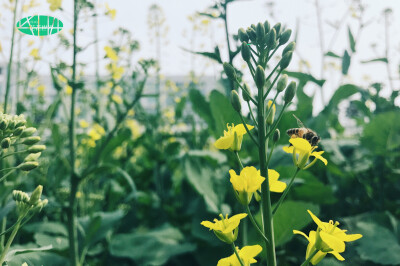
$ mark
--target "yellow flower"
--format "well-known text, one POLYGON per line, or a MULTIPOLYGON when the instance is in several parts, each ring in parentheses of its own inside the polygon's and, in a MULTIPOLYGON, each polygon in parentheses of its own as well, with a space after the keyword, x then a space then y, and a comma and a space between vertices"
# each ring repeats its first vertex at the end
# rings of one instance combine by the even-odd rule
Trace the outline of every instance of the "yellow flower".
POLYGON ((112 20, 114 20, 116 15, 116 9, 111 9, 108 5, 107 3, 105 4, 106 12, 105 14, 110 16, 112 20))
POLYGON ((38 83, 39 80, 36 78, 35 78, 29 82, 28 86, 31 87, 35 87, 38 83))
POLYGON ((71 95, 73 91, 73 88, 71 86, 67 85, 66 84, 65 91, 67 95, 71 95))
POLYGON ((201 224, 202 225, 214 231, 215 234, 220 240, 229 244, 233 243, 237 238, 238 234, 238 228, 241 219, 245 218, 248 214, 243 213, 232 216, 230 219, 227 214, 225 218, 222 214, 220 214, 221 220, 214 219, 214 223, 213 223, 209 221, 202 221, 201 224))
POLYGON ((293 159, 294 163, 298 168, 302 169, 306 169, 310 167, 315 163, 317 159, 321 160, 326 166, 327 164, 327 160, 321 156, 324 152, 324 151, 315 152, 314 150, 318 147, 316 146, 311 146, 311 144, 306 140, 302 138, 293 138, 288 141, 294 146, 287 147, 283 147, 283 149, 286 153, 290 153, 293 154, 293 159), (314 158, 314 159, 311 163, 307 164, 310 157, 311 156, 315 157, 314 158))
MULTIPOLYGON (((98 124, 94 124, 90 130, 89 129, 88 135, 94 143, 94 141, 101 139, 102 136, 105 135, 105 131, 103 127, 98 124)), ((92 146, 91 144, 90 146, 92 146)))
POLYGON ((270 99, 268 102, 267 108, 267 112, 269 112, 268 117, 266 119, 266 123, 270 125, 272 125, 273 124, 276 111, 276 107, 274 103, 273 105, 272 106, 272 101, 270 99), (269 110, 271 108, 271 104, 273 109, 269 110))
POLYGON ((37 87, 37 89, 38 91, 40 96, 44 96, 45 87, 43 84, 37 87))
POLYGON ((260 171, 257 171, 256 167, 251 166, 251 167, 244 167, 238 176, 235 171, 231 169, 229 172, 231 177, 230 181, 232 184, 234 189, 238 192, 237 194, 239 202, 244 205, 248 205, 252 199, 253 193, 257 191, 260 187, 265 178, 260 175, 260 171))
POLYGON ((116 92, 121 93, 123 93, 123 90, 121 86, 117 85, 118 86, 114 86, 116 87, 114 88, 116 92))
POLYGON ((33 48, 30 52, 30 57, 31 55, 34 59, 35 60, 39 60, 40 58, 39 53, 39 49, 37 48, 33 48))
MULTIPOLYGON (((214 146, 218 149, 229 149, 233 151, 239 151, 241 147, 243 136, 243 135, 247 133, 245 127, 241 124, 234 126, 234 124, 233 123, 230 127, 228 123, 227 125, 227 131, 224 130, 224 136, 219 138, 214 144, 214 146)), ((251 130, 255 127, 254 126, 248 125, 247 126, 248 129, 251 130)))
MULTIPOLYGON (((246 246, 241 249, 237 248, 238 254, 245 266, 247 266, 258 261, 253 258, 256 256, 262 251, 262 247, 259 245, 254 245, 252 246, 246 246)), ((241 265, 235 253, 229 257, 219 260, 217 266, 241 266, 241 265)))
POLYGON ((106 57, 110 58, 112 61, 116 61, 118 60, 118 56, 114 49, 113 48, 109 46, 105 46, 104 49, 106 53, 106 57))
POLYGON ((51 11, 54 11, 60 8, 62 3, 62 0, 47 0, 47 1, 50 5, 49 7, 51 11))
MULTIPOLYGON (((316 238, 316 232, 314 231, 310 231, 308 236, 304 233, 300 231, 296 230, 292 230, 294 234, 299 234, 305 237, 309 242, 308 246, 307 244, 306 254, 305 258, 308 259, 311 254, 316 250, 315 246, 316 238)), ((318 251, 313 257, 310 261, 312 265, 316 265, 317 264, 326 256, 327 252, 318 251)), ((338 260, 342 261, 345 259, 338 253, 333 251, 329 252, 329 253, 334 255, 338 260)))
POLYGON ((88 128, 89 127, 89 123, 85 120, 81 119, 79 122, 80 127, 83 128, 88 128))
POLYGON ((118 95, 117 94, 113 94, 111 97, 114 102, 118 104, 122 104, 123 102, 122 98, 118 95))
POLYGON ((63 76, 64 75, 58 74, 58 76, 57 76, 59 81, 63 83, 67 83, 67 79, 63 76))
POLYGON ((125 71, 126 70, 122 67, 123 66, 119 67, 114 62, 108 65, 107 64, 107 68, 110 72, 112 74, 112 78, 115 80, 119 80, 122 76, 125 71))

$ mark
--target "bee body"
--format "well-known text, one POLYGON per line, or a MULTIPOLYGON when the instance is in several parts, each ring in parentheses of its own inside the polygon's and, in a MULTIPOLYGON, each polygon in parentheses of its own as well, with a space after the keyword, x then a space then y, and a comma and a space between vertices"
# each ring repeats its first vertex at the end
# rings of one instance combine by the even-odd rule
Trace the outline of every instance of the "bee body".
POLYGON ((316 146, 319 143, 320 139, 316 132, 308 128, 303 127, 301 128, 294 128, 287 130, 287 134, 292 138, 302 138, 308 141, 312 146, 316 146))

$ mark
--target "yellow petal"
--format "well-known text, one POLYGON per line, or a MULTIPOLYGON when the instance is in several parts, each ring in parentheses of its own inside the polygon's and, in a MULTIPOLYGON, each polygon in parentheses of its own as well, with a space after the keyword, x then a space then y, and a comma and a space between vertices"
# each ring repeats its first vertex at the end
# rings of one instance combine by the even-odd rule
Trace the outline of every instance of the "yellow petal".
POLYGON ((271 181, 271 179, 269 183, 270 187, 270 191, 272 192, 276 192, 280 193, 284 191, 285 190, 287 186, 286 183, 285 183, 281 181, 271 181))
POLYGON ((341 240, 332 235, 327 233, 323 231, 321 231, 320 234, 321 238, 323 241, 325 243, 336 252, 344 252, 345 248, 345 244, 344 241, 341 240))
POLYGON ((233 143, 234 141, 234 135, 226 135, 228 136, 220 137, 214 144, 214 146, 218 149, 229 149, 233 143))
POLYGON ((338 252, 332 251, 334 252, 328 252, 331 254, 335 256, 337 260, 338 259, 340 261, 344 261, 345 260, 338 252))
POLYGON ((293 138, 288 141, 296 148, 296 149, 301 151, 302 152, 308 152, 312 150, 312 148, 310 144, 307 140, 300 138, 293 138))
POLYGON ((304 236, 309 242, 309 238, 306 234, 302 232, 297 230, 293 230, 293 234, 298 234, 304 236))
POLYGON ((361 238, 363 236, 360 234, 353 234, 349 235, 346 235, 340 239, 344 240, 343 241, 349 242, 357 240, 361 238))
POLYGON ((279 176, 280 176, 278 172, 277 171, 272 169, 268 169, 268 178, 274 180, 278 180, 279 176))
POLYGON ((237 175, 235 171, 231 169, 229 172, 230 176, 231 176, 230 181, 236 191, 244 191, 245 189, 245 184, 244 179, 237 175))
POLYGON ((292 146, 289 147, 285 146, 284 148, 283 146, 283 151, 285 151, 287 153, 292 154, 293 152, 294 147, 292 146))
POLYGON ((202 225, 210 229, 211 230, 215 228, 215 224, 209 221, 202 221, 201 224, 202 225))
POLYGON ((311 217, 318 226, 319 227, 322 229, 325 229, 325 227, 322 221, 317 217, 309 210, 307 210, 311 217))
POLYGON ((225 221, 225 229, 221 231, 223 232, 221 233, 227 233, 231 232, 239 226, 240 220, 246 217, 247 215, 246 213, 243 213, 235 215, 228 219, 228 221, 225 221))
MULTIPOLYGON (((243 124, 239 124, 234 127, 234 131, 237 132, 238 136, 246 134, 247 132, 243 124)), ((253 129, 255 127, 247 124, 246 125, 249 131, 253 129)))
POLYGON ((320 155, 324 153, 324 151, 318 151, 320 152, 315 152, 311 153, 311 156, 313 156, 318 159, 322 161, 326 166, 327 164, 327 160, 323 157, 320 155))
POLYGON ((239 252, 239 256, 245 260, 245 261, 253 259, 256 256, 262 251, 262 247, 259 245, 255 245, 251 246, 246 246, 242 248, 239 252))

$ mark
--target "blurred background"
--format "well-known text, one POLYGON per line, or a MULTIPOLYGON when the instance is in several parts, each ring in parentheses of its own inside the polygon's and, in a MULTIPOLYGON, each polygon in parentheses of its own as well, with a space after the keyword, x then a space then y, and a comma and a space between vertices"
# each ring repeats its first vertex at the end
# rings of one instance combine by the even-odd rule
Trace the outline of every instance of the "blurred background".
MULTIPOLYGON (((202 220, 213 220, 220 213, 234 214, 242 211, 231 192, 228 170, 240 168, 232 153, 215 150, 213 144, 228 123, 240 123, 240 118, 232 108, 228 97, 233 86, 222 71, 222 62, 231 62, 253 91, 257 90, 241 56, 237 30, 267 20, 293 30, 291 41, 297 42, 294 56, 286 74, 299 85, 295 101, 284 114, 279 125, 282 135, 271 161, 271 166, 280 173, 282 180, 288 182, 294 170, 291 159, 280 148, 288 144, 286 130, 297 126, 293 113, 322 137, 321 146, 329 162, 326 168, 321 163, 297 176, 294 188, 274 219, 277 245, 278 265, 300 265, 305 256, 306 242, 292 234, 293 229, 307 231, 315 229, 306 211, 310 209, 324 221, 339 220, 345 230, 365 235, 356 243, 350 243, 344 255, 347 261, 339 262, 328 256, 319 265, 400 265, 400 125, 398 121, 400 114, 400 4, 397 0, 375 1, 288 0, 274 1, 253 0, 183 1, 79 0, 80 8, 76 35, 77 45, 76 79, 79 84, 72 114, 72 84, 74 0, 2 0, 0 18, 0 105, 8 100, 7 113, 23 114, 31 125, 37 127, 47 147, 41 158, 41 166, 27 176, 18 172, 4 184, 3 192, 15 187, 29 191, 41 183, 49 203, 39 216, 24 227, 17 237, 15 248, 36 247, 52 244, 53 250, 17 255, 10 265, 67 265, 69 261, 67 215, 71 193, 77 205, 78 251, 82 265, 215 265, 219 259, 230 255, 230 247, 223 244, 210 232, 199 224, 202 220), (14 32, 13 20, 37 14, 54 16, 64 23, 63 31, 55 35, 36 37, 14 32), (71 192, 68 138, 71 115, 75 116, 76 159, 72 163, 81 177, 76 193, 71 192), (7 79, 10 93, 6 101, 7 79)), ((244 164, 257 166, 258 150, 245 138, 241 153, 244 164)), ((261 242, 253 228, 244 222, 238 243, 253 244, 261 242)), ((0 217, 13 218, 5 206, 12 199, 4 198, 0 217)), ((249 107, 244 107, 243 113, 249 118, 249 107)), ((283 100, 278 96, 278 113, 283 100)), ((280 51, 271 65, 279 61, 280 51)))

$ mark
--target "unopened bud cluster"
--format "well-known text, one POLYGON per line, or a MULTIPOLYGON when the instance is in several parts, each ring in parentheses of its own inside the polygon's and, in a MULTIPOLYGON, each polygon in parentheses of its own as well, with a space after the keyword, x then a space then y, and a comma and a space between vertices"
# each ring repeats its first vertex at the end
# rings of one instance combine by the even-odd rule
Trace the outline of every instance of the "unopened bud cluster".
POLYGON ((42 194, 43 187, 40 184, 32 193, 30 197, 26 192, 25 192, 18 190, 14 190, 13 193, 13 197, 15 202, 16 202, 18 214, 21 215, 26 215, 29 211, 36 212, 40 212, 43 207, 47 205, 48 201, 47 199, 42 200, 40 199, 42 194))
POLYGON ((37 145, 41 137, 32 135, 36 132, 36 128, 32 127, 27 127, 25 119, 23 115, 11 115, 0 113, 0 148, 4 156, 7 152, 10 152, 10 148, 16 145, 21 144, 24 146, 19 149, 19 152, 25 150, 28 154, 23 163, 19 164, 17 168, 24 171, 30 171, 38 166, 38 162, 36 161, 40 155, 40 151, 41 152, 46 149, 45 145, 37 145), (35 154, 35 156, 31 156, 31 154, 35 154))

